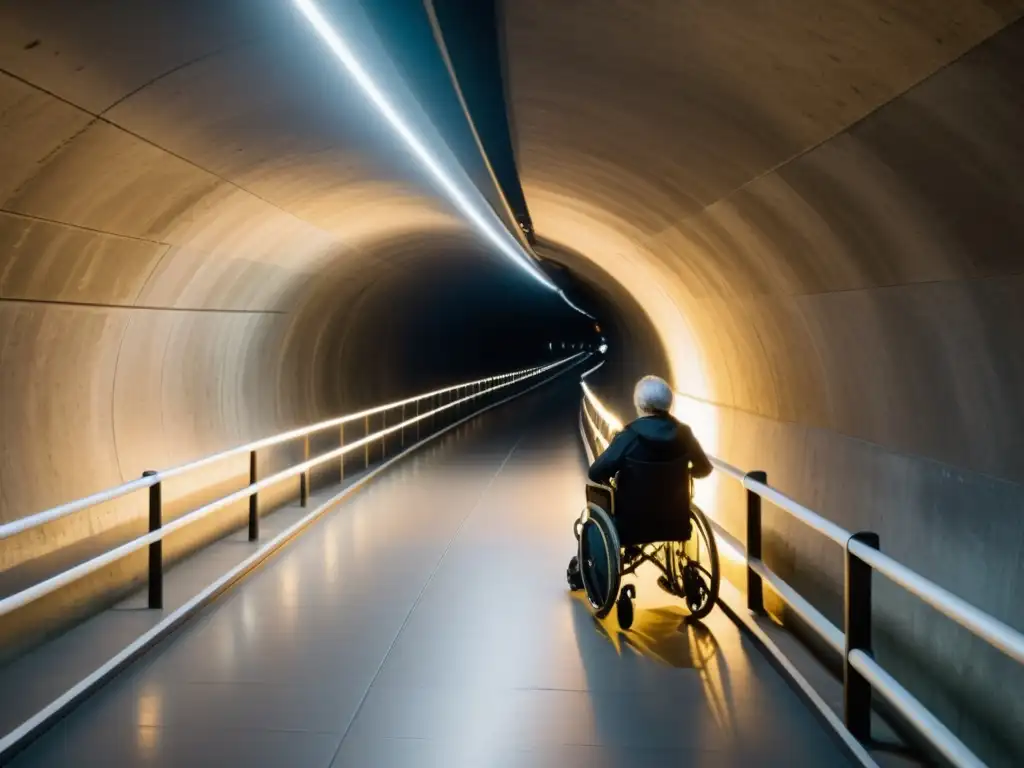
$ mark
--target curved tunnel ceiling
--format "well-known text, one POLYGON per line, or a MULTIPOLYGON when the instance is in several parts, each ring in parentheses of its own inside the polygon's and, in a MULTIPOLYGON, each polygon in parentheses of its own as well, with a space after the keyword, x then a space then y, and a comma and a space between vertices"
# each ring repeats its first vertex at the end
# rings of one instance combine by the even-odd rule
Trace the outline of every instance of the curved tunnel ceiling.
MULTIPOLYGON (((767 468, 773 483, 852 528, 880 530, 887 551, 986 609, 1018 623, 1024 468, 1022 257, 1024 250, 1024 0, 604 1, 509 0, 497 6, 515 157, 541 256, 568 266, 633 355, 620 374, 663 368, 687 396, 708 444, 738 466, 767 468)), ((138 4, 122 0, 85 14, 73 0, 40 0, 0 10, 0 359, 3 460, 0 466, 2 518, 15 517, 257 434, 495 362, 468 339, 465 355, 398 365, 429 331, 436 340, 477 322, 524 361, 552 324, 578 331, 555 296, 542 297, 460 220, 283 0, 138 4), (430 329, 416 328, 402 309, 451 319, 430 329), (450 309, 467 291, 485 298, 450 309), (492 326, 494 306, 511 320, 492 326)), ((948 650, 920 606, 894 602, 884 628, 941 661, 948 650)), ((835 575, 835 552, 782 525, 774 528, 794 570, 835 575)), ((1007 694, 997 724, 983 727, 982 742, 1011 741, 1022 703, 1007 694)), ((366 24, 357 38, 396 94, 404 90, 366 24)), ((468 177, 500 208, 488 169, 458 153, 468 177)), ((979 687, 935 694, 958 717, 979 687)), ((6 548, 0 568, 31 555, 6 548)), ((974 647, 955 637, 948 645, 966 653, 974 647)), ((432 131, 421 109, 416 125, 432 131)))

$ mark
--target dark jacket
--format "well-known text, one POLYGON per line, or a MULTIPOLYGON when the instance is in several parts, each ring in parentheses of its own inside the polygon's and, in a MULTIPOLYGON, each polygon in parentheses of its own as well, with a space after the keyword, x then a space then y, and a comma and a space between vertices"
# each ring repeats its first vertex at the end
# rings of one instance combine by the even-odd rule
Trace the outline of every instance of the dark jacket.
POLYGON ((608 447, 595 461, 589 471, 589 479, 594 482, 605 484, 621 469, 626 458, 647 462, 672 461, 687 456, 692 466, 691 475, 696 478, 707 477, 712 471, 713 467, 689 427, 681 423, 669 414, 659 414, 636 419, 615 436, 608 447))

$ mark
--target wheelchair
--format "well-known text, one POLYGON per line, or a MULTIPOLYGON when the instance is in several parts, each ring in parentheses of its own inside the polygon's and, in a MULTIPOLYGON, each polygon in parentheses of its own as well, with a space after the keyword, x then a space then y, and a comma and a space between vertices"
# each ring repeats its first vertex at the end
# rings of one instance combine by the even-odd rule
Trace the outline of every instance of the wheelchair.
POLYGON ((615 607, 620 627, 627 631, 633 624, 635 585, 621 585, 622 577, 635 573, 643 563, 650 563, 662 571, 657 583, 664 592, 683 599, 690 611, 689 621, 698 621, 710 613, 718 597, 720 578, 720 564, 714 535, 706 516, 692 501, 692 483, 688 461, 649 463, 629 460, 610 486, 587 483, 587 505, 573 527, 579 550, 566 571, 571 591, 583 590, 595 615, 602 619, 615 607))

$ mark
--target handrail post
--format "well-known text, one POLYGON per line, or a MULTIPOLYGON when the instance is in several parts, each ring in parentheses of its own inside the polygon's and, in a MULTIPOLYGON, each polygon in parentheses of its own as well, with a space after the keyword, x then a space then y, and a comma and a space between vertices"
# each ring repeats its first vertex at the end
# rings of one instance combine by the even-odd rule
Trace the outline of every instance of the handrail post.
MULTIPOLYGON (((310 474, 308 469, 301 473, 300 478, 300 506, 304 508, 308 506, 310 474)), ((309 445, 309 437, 308 434, 304 436, 303 445, 303 463, 307 462, 309 459, 310 446, 309 445)))
POLYGON ((419 405, 420 401, 418 398, 415 402, 415 414, 417 418, 416 423, 416 441, 419 442, 420 440, 420 420, 418 419, 420 410, 419 405))
MULTIPOLYGON (((385 461, 387 454, 387 436, 385 432, 381 437, 381 461, 385 461)), ((382 434, 387 429, 387 411, 385 410, 381 412, 382 424, 382 434)))
MULTIPOLYGON (((258 493, 254 492, 249 495, 249 507, 248 536, 250 542, 258 540, 259 534, 258 493)), ((258 482, 257 454, 256 450, 250 450, 249 473, 249 482, 250 486, 258 482)))
POLYGON ((400 430, 400 449, 404 449, 405 445, 405 435, 406 407, 404 401, 401 407, 400 422, 403 425, 400 430))
POLYGON ((849 659, 852 651, 858 650, 872 656, 872 568, 850 552, 849 544, 854 540, 877 550, 880 545, 879 536, 872 532, 859 532, 851 535, 845 547, 844 590, 844 618, 845 640, 844 667, 844 723, 854 737, 862 741, 869 739, 871 731, 871 685, 851 664, 849 659))
MULTIPOLYGON (((750 489, 746 489, 747 515, 746 527, 747 579, 747 606, 749 611, 760 615, 764 615, 763 586, 761 576, 752 569, 749 562, 754 559, 762 560, 762 500, 759 494, 750 489)), ((763 484, 767 484, 767 475, 765 471, 756 470, 747 473, 746 477, 763 484)))
MULTIPOLYGON (((153 609, 163 609, 163 603, 162 539, 149 543, 148 560, 148 608, 153 609)), ((162 529, 162 491, 160 481, 149 487, 149 532, 154 532, 162 529)), ((144 478, 156 475, 156 471, 148 470, 143 473, 144 478)))
MULTIPOLYGON (((344 482, 345 476, 345 455, 343 452, 339 457, 339 482, 344 482)), ((344 448, 345 442, 345 425, 343 422, 339 428, 339 449, 344 448)))
MULTIPOLYGON (((368 468, 370 463, 370 454, 369 441, 367 440, 364 445, 364 468, 368 468)), ((364 420, 364 438, 368 438, 370 434, 370 418, 368 414, 364 420)))

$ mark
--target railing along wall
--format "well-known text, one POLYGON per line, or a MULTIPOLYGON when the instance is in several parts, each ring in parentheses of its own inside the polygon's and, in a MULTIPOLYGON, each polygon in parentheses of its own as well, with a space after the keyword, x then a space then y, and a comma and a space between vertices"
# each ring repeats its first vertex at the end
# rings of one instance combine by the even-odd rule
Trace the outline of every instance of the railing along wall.
POLYGON ((304 427, 243 445, 171 469, 145 473, 142 478, 0 526, 0 541, 99 504, 148 488, 150 532, 0 601, 0 618, 131 553, 149 547, 150 563, 149 606, 161 607, 163 568, 160 544, 167 535, 243 499, 250 499, 249 535, 259 539, 259 493, 284 480, 299 476, 299 502, 304 508, 310 501, 310 471, 324 464, 336 461, 344 474, 343 457, 360 452, 367 469, 311 510, 263 543, 243 560, 168 613, 148 629, 0 739, 0 764, 5 762, 128 665, 321 516, 351 492, 412 451, 474 417, 537 388, 573 369, 591 356, 586 350, 549 364, 467 382, 304 427), (250 483, 245 487, 162 525, 161 483, 234 456, 249 455, 250 483), (265 478, 257 477, 257 452, 279 444, 303 440, 304 461, 265 478), (337 429, 339 447, 309 459, 309 436, 337 429), (381 440, 381 460, 370 467, 369 445, 381 440), (345 426, 362 422, 358 439, 346 441, 345 426), (402 448, 393 455, 387 456, 387 438, 397 436, 402 448), (379 419, 380 429, 370 433, 371 424, 379 419))
POLYGON ((0 541, 31 531, 40 526, 135 492, 148 489, 149 532, 0 600, 0 618, 143 548, 149 548, 148 606, 159 610, 163 605, 163 570, 162 542, 167 536, 242 500, 249 499, 248 535, 251 542, 260 539, 260 492, 297 475, 300 479, 299 502, 304 508, 309 502, 311 470, 329 462, 338 461, 342 482, 344 478, 344 456, 362 452, 365 466, 370 467, 370 446, 380 441, 382 456, 386 451, 386 438, 398 434, 403 450, 407 437, 420 441, 423 428, 436 432, 474 406, 484 406, 486 399, 522 382, 531 381, 559 367, 574 365, 588 353, 581 352, 550 364, 470 381, 285 432, 230 449, 169 469, 145 472, 140 478, 68 503, 1 525, 0 541), (162 484, 168 480, 245 453, 249 456, 249 485, 180 516, 165 525, 163 521, 162 484), (303 444, 304 461, 263 478, 258 477, 259 451, 300 439, 303 444), (310 459, 310 436, 330 430, 338 430, 338 447, 310 459), (361 438, 346 441, 346 425, 362 424, 361 438), (369 431, 377 420, 381 426, 374 432, 369 431))
MULTIPOLYGON (((752 613, 765 615, 763 592, 765 584, 843 659, 843 718, 848 731, 861 742, 869 742, 872 691, 887 701, 927 743, 954 766, 983 768, 984 762, 874 659, 872 649, 872 573, 883 575, 1019 663, 1024 663, 1024 635, 880 551, 879 535, 870 531, 849 532, 769 485, 766 472, 742 470, 714 456, 708 456, 717 470, 742 485, 746 492, 746 546, 709 516, 716 538, 745 559, 747 607, 752 613), (840 629, 765 564, 762 558, 761 500, 766 500, 842 548, 844 560, 844 628, 840 629)), ((583 379, 596 368, 581 376, 580 431, 589 455, 600 454, 624 424, 610 411, 583 379)))

